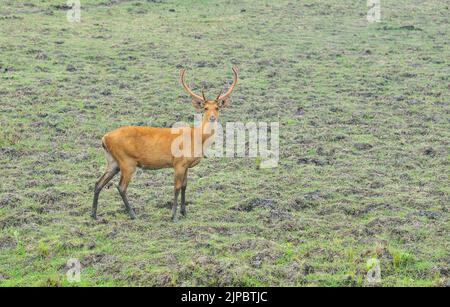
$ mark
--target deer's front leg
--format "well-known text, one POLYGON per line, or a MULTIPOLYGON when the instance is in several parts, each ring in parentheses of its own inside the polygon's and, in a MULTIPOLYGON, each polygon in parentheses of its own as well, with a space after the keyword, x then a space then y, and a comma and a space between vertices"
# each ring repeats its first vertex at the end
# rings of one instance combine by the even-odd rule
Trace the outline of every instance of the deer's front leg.
POLYGON ((176 222, 177 220, 176 214, 177 212, 178 201, 178 197, 180 190, 180 189, 175 188, 174 194, 174 198, 172 210, 172 217, 171 217, 173 222, 176 222))
POLYGON ((174 198, 172 210, 172 220, 175 222, 177 220, 176 215, 178 203, 178 197, 181 189, 183 185, 184 176, 185 172, 185 169, 181 167, 175 167, 174 182, 174 198))

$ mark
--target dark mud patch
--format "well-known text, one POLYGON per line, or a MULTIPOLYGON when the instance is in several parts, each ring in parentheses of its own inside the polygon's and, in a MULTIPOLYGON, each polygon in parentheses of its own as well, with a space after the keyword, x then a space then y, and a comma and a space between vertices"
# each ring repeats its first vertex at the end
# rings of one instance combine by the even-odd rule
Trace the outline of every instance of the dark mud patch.
POLYGON ((8 147, 4 148, 1 148, 0 151, 0 156, 3 155, 8 156, 6 157, 14 158, 23 156, 25 153, 16 149, 12 147, 8 147))
POLYGON ((9 236, 5 236, 0 238, 0 250, 3 249, 8 249, 15 248, 17 244, 15 239, 14 238, 9 236))
POLYGON ((116 228, 115 228, 109 232, 106 236, 106 238, 111 240, 112 239, 116 238, 119 233, 119 230, 116 228))
POLYGON ((284 224, 279 224, 279 222, 284 222, 292 220, 293 216, 291 213, 284 209, 273 208, 269 212, 265 212, 260 215, 260 217, 265 223, 269 224, 273 224, 280 227, 284 224))
POLYGON ((74 65, 70 64, 69 63, 66 67, 66 71, 70 72, 74 72, 78 70, 77 69, 74 65))
POLYGON ((373 145, 366 143, 355 143, 354 146, 354 148, 360 151, 363 151, 368 150, 373 148, 373 145))
POLYGON ((42 52, 39 53, 34 57, 38 60, 46 60, 48 59, 48 55, 46 53, 42 52))
POLYGON ((395 26, 389 26, 385 25, 382 29, 386 31, 422 31, 424 30, 413 25, 395 26))
POLYGON ((132 284, 144 286, 165 287, 180 285, 181 284, 174 283, 173 274, 169 272, 153 272, 147 273, 139 271, 138 272, 134 272, 129 275, 121 277, 132 284))
POLYGON ((15 15, 7 15, 5 16, 0 16, 0 20, 22 20, 23 18, 23 17, 15 15))
POLYGON ((20 201, 20 198, 13 194, 5 194, 0 200, 0 208, 8 207, 11 208, 15 208, 20 201))
POLYGON ((283 280, 284 285, 291 285, 306 284, 307 282, 304 276, 309 274, 304 274, 304 266, 295 261, 281 266, 277 266, 272 272, 271 274, 278 277, 281 280, 283 280))
POLYGON ((329 164, 330 164, 328 160, 324 159, 314 158, 310 158, 305 157, 297 159, 297 163, 300 164, 312 164, 318 166, 323 166, 329 164))
POLYGON ((185 230, 184 233, 192 237, 196 237, 199 233, 206 233, 210 234, 215 233, 223 235, 231 235, 232 231, 227 227, 221 226, 197 226, 195 227, 190 227, 185 230))
POLYGON ((41 204, 46 205, 53 205, 59 203, 61 200, 66 199, 71 196, 72 196, 72 193, 56 191, 57 190, 50 190, 48 191, 35 191, 26 193, 25 195, 30 198, 35 200, 41 204))
POLYGON ((316 201, 321 199, 324 198, 323 193, 319 190, 315 190, 313 191, 304 193, 304 195, 303 196, 305 200, 312 201, 316 201))
POLYGON ((93 253, 86 256, 80 261, 83 266, 85 267, 97 265, 110 263, 116 261, 115 257, 105 253, 93 253))
POLYGON ((347 215, 358 217, 367 214, 372 211, 388 210, 389 211, 396 211, 399 209, 398 208, 390 204, 386 203, 371 203, 367 204, 357 205, 350 206, 344 205, 339 208, 340 210, 341 211, 347 215))
POLYGON ((65 4, 57 4, 55 5, 50 5, 50 9, 51 8, 55 10, 58 10, 65 11, 69 10, 73 7, 65 4))
POLYGON ((217 67, 217 64, 213 62, 203 61, 204 60, 200 61, 197 61, 195 64, 196 67, 217 67))
POLYGON ((441 217, 441 213, 439 212, 427 210, 420 210, 414 214, 418 216, 426 217, 431 220, 436 220, 440 218, 441 217))
POLYGON ((66 152, 62 151, 53 150, 48 154, 49 158, 49 160, 53 161, 62 160, 66 160, 70 158, 70 154, 66 152))
POLYGON ((93 253, 84 257, 81 261, 82 267, 88 267, 90 266, 98 270, 103 274, 106 274, 114 277, 116 276, 120 276, 122 268, 122 265, 115 256, 100 252, 101 253, 93 253))
POLYGON ((46 220, 41 216, 35 213, 26 211, 23 211, 23 212, 16 214, 5 216, 4 218, 0 218, 0 229, 5 229, 11 227, 21 227, 24 225, 28 224, 32 224, 43 225, 46 220))
POLYGON ((296 198, 292 203, 290 207, 294 210, 297 211, 301 211, 317 207, 317 203, 313 201, 302 199, 304 198, 296 198))
POLYGON ((195 190, 202 193, 202 192, 210 190, 223 191, 224 191, 230 188, 231 187, 221 184, 217 183, 213 183, 211 184, 205 184, 205 185, 198 188, 195 190))
POLYGON ((325 194, 320 190, 316 190, 308 192, 307 192, 302 195, 295 198, 290 205, 290 208, 296 211, 300 211, 315 208, 320 204, 320 202, 326 198, 325 194))
POLYGON ((231 243, 233 244, 229 247, 233 252, 237 252, 245 250, 254 249, 273 249, 276 247, 276 243, 272 241, 256 239, 246 239, 231 243))
POLYGON ((436 156, 436 152, 432 147, 428 147, 423 150, 423 154, 427 156, 434 157, 436 156))
POLYGON ((65 172, 59 169, 49 168, 46 169, 34 170, 31 172, 35 175, 44 175, 48 174, 57 175, 61 175, 65 174, 65 172))
POLYGON ((340 207, 340 211, 341 211, 347 215, 358 217, 368 213, 369 211, 370 210, 366 207, 356 206, 349 206, 345 205, 340 207))
POLYGON ((384 187, 384 183, 377 181, 373 182, 369 185, 369 188, 374 189, 378 189, 384 187))
POLYGON ((6 280, 11 278, 10 277, 7 273, 1 272, 0 273, 0 281, 2 280, 6 280))
MULTIPOLYGON (((155 206, 158 208, 165 209, 172 209, 173 205, 173 202, 172 201, 168 201, 164 203, 159 203, 155 206)), ((192 203, 188 201, 187 203, 186 201, 186 207, 189 207, 187 206, 192 205, 192 203)), ((179 207, 181 206, 180 202, 179 204, 178 203, 179 207)))
POLYGON ((185 280, 187 280, 195 286, 199 286, 203 285, 224 287, 227 286, 231 286, 236 284, 236 275, 234 272, 234 263, 219 261, 212 257, 203 255, 198 255, 192 262, 181 270, 179 274, 179 278, 181 283, 185 280))
POLYGON ((240 211, 248 212, 252 211, 256 208, 258 207, 269 208, 275 208, 276 206, 276 202, 271 199, 267 199, 255 198, 243 203, 238 205, 232 208, 233 210, 240 211))
POLYGON ((398 227, 404 224, 405 223, 404 219, 399 218, 395 217, 381 218, 377 217, 368 222, 368 223, 360 228, 357 232, 358 232, 362 235, 366 236, 368 235, 370 236, 377 235, 398 227))
POLYGON ((277 226, 278 229, 280 229, 285 232, 296 231, 301 231, 305 230, 305 226, 294 220, 293 220, 292 216, 289 215, 286 221, 281 221, 277 226))
POLYGON ((282 256, 282 252, 272 249, 266 249, 252 256, 249 261, 251 266, 256 268, 260 268, 263 264, 273 264, 273 262, 277 259, 282 256))

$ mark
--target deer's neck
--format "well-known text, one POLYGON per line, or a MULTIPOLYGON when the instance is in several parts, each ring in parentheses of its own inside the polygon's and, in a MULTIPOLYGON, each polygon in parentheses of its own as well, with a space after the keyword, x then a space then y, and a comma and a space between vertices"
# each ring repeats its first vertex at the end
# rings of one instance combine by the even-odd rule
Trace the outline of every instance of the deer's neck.
POLYGON ((208 122, 203 122, 198 125, 194 127, 195 135, 200 136, 202 141, 202 145, 205 145, 205 142, 209 140, 214 137, 216 129, 216 124, 212 124, 208 122))

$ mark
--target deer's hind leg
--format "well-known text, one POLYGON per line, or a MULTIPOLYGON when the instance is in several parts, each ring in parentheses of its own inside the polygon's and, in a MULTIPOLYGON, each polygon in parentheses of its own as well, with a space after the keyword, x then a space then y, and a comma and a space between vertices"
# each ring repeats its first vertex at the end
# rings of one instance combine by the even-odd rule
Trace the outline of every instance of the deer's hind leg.
POLYGON ((105 149, 105 151, 107 162, 107 166, 105 171, 101 178, 98 180, 95 186, 93 204, 91 216, 93 219, 97 219, 97 213, 98 201, 101 190, 105 187, 107 183, 113 179, 114 177, 119 171, 118 163, 116 161, 109 152, 105 149))
POLYGON ((127 198, 126 192, 129 184, 134 173, 136 169, 136 165, 133 161, 129 163, 125 163, 121 165, 120 166, 121 177, 120 180, 118 188, 119 193, 121 196, 127 211, 131 219, 135 219, 136 217, 134 210, 131 207, 127 198))

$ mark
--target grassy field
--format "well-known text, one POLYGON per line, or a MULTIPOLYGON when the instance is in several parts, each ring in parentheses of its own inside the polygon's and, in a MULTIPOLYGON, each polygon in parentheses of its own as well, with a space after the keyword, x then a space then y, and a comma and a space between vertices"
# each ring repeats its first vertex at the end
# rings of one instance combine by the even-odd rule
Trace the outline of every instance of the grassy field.
POLYGON ((368 24, 366 1, 335 0, 319 1, 148 0, 144 1, 82 0, 81 23, 67 22, 65 1, 0 0, 0 286, 68 286, 85 285, 114 286, 132 285, 187 286, 364 286, 370 258, 380 261, 381 286, 444 286, 450 283, 449 143, 450 53, 449 4, 444 1, 381 0, 383 22, 368 24), (258 169, 258 159, 208 158, 189 174, 187 217, 174 224, 170 220, 170 203, 172 199, 172 170, 136 172, 128 193, 139 219, 129 220, 116 188, 105 189, 100 196, 98 222, 89 218, 94 184, 103 172, 105 162, 100 140, 104 133, 122 125, 147 125, 167 127, 178 121, 192 122, 194 110, 178 81, 179 68, 187 67, 190 82, 214 95, 231 80, 231 65, 237 65, 241 76, 230 107, 222 112, 220 121, 280 121, 280 164, 276 169, 258 169), (70 284, 66 279, 67 262, 71 257, 81 260, 81 283, 70 284))

